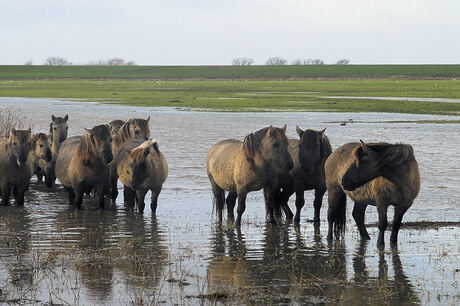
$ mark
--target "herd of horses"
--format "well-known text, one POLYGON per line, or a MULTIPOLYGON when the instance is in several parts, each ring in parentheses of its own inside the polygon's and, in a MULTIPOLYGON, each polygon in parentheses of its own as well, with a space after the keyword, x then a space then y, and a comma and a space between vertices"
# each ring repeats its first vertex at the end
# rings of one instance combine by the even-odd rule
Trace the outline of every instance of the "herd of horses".
MULTIPOLYGON (((346 217, 346 195, 354 201, 353 215, 362 239, 370 239, 364 224, 366 205, 375 205, 378 211, 378 246, 384 246, 384 233, 387 227, 387 210, 389 205, 394 205, 394 217, 390 241, 395 244, 403 216, 412 204, 420 189, 420 180, 418 166, 411 146, 406 144, 373 143, 355 142, 345 144, 333 151, 324 130, 318 130, 296 128, 299 139, 287 139, 285 126, 281 128, 269 126, 249 134, 242 141, 231 139, 220 141, 210 148, 206 160, 207 174, 211 183, 218 219, 222 220, 223 211, 226 206, 228 221, 234 221, 234 208, 237 202, 237 217, 235 223, 239 227, 246 205, 246 197, 249 192, 263 189, 268 222, 276 222, 281 219, 283 211, 287 220, 300 221, 300 212, 305 203, 304 190, 314 190, 314 222, 319 222, 323 196, 328 190, 328 239, 339 238, 344 234, 346 217), (287 204, 292 193, 296 194, 294 215, 287 204)), ((8 138, 0 138, 0 187, 3 205, 8 205, 11 191, 18 205, 24 205, 24 196, 32 176, 36 173, 38 183, 44 179, 47 186, 52 188, 57 178, 68 194, 69 203, 80 209, 85 194, 96 196, 100 207, 104 207, 105 197, 110 197, 114 203, 118 195, 117 183, 119 179, 124 185, 124 201, 142 213, 145 207, 145 194, 151 190, 151 211, 155 214, 159 195, 168 174, 168 164, 156 141, 150 138, 149 118, 141 119, 117 120, 85 130, 82 136, 67 137, 69 116, 57 117, 52 115, 49 134, 40 133, 32 135, 31 130, 11 130, 8 138)))

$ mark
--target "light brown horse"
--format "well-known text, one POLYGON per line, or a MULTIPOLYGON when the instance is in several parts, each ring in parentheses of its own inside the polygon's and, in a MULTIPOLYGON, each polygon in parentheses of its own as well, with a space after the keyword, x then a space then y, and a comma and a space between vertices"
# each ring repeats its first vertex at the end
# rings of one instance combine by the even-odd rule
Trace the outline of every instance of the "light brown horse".
POLYGON ((29 186, 30 179, 32 175, 32 172, 28 163, 28 158, 31 146, 31 129, 25 130, 17 130, 13 128, 10 132, 9 138, 0 138, 0 187, 2 195, 2 205, 8 205, 11 191, 13 189, 13 195, 18 206, 24 205, 24 195, 29 186))
POLYGON ((88 190, 96 190, 98 197, 100 207, 104 208, 104 191, 109 171, 108 163, 112 162, 113 156, 111 150, 111 139, 110 132, 107 125, 100 125, 86 131, 84 136, 71 137, 62 143, 56 162, 56 176, 68 192, 70 205, 74 204, 80 210, 84 192, 88 190))
POLYGON ((373 205, 377 207, 379 219, 378 225, 379 233, 377 244, 381 248, 384 244, 384 233, 387 227, 387 209, 389 205, 394 205, 394 216, 390 243, 396 243, 399 229, 404 215, 418 194, 420 187, 420 181, 418 165, 415 159, 412 146, 405 144, 373 143, 360 142, 348 143, 335 150, 327 160, 325 166, 329 208, 328 213, 329 230, 327 238, 332 240, 333 232, 338 238, 345 230, 346 194, 355 202, 353 216, 357 224, 362 239, 370 239, 364 224, 366 205, 373 205))
POLYGON ((265 202, 270 222, 275 222, 275 217, 280 218, 280 211, 275 208, 275 194, 278 184, 278 179, 281 174, 289 171, 293 166, 293 161, 287 149, 288 141, 285 134, 286 126, 279 128, 270 126, 250 134, 245 137, 243 142, 232 139, 222 141, 214 145, 209 151, 207 157, 207 172, 212 188, 216 203, 218 218, 222 220, 222 211, 226 201, 228 218, 234 220, 233 210, 238 197, 238 204, 236 225, 240 225, 242 216, 246 206, 246 197, 249 192, 264 189, 265 202), (225 191, 229 191, 228 197, 225 202, 225 191))
MULTIPOLYGON (((119 149, 123 144, 129 140, 134 139, 140 139, 144 141, 148 140, 150 137, 150 129, 149 125, 150 115, 147 119, 143 119, 137 118, 130 119, 121 126, 115 134, 113 138, 112 145, 112 153, 115 158, 119 149)), ((112 201, 115 202, 118 195, 117 182, 118 178, 117 173, 117 167, 115 159, 111 164, 110 168, 109 185, 110 193, 112 201)))
POLYGON ((164 155, 159 151, 158 143, 154 140, 150 140, 144 141, 136 139, 127 142, 121 146, 116 158, 117 169, 117 173, 126 190, 124 190, 125 202, 134 205, 134 199, 137 199, 138 208, 141 213, 143 212, 145 205, 144 199, 147 192, 151 190, 151 206, 152 214, 156 213, 158 199, 162 186, 168 175, 168 165, 164 155))
POLYGON ((324 134, 325 130, 319 131, 309 129, 304 131, 297 126, 296 130, 300 140, 289 139, 289 143, 288 150, 294 162, 294 168, 285 176, 280 178, 279 184, 282 189, 279 200, 282 208, 286 215, 286 220, 290 220, 294 217, 287 203, 290 197, 295 191, 296 195, 296 212, 294 222, 300 222, 300 214, 305 202, 304 195, 304 191, 313 189, 315 190, 314 209, 314 222, 319 222, 320 211, 324 194, 326 191, 326 181, 324 169, 324 165, 326 160, 332 151, 328 137, 324 134))
POLYGON ((47 176, 46 171, 49 171, 47 164, 51 162, 52 158, 51 147, 48 135, 41 133, 33 135, 31 149, 29 153, 28 162, 30 166, 33 173, 37 175, 37 182, 42 182, 43 175, 47 176))
POLYGON ((51 144, 51 152, 53 157, 51 161, 47 163, 45 179, 46 185, 51 188, 54 185, 56 177, 55 173, 55 169, 56 159, 61 145, 63 141, 67 140, 68 130, 68 126, 67 122, 69 117, 67 114, 63 117, 55 117, 53 114, 51 117, 52 121, 50 124, 49 133, 49 137, 51 144))

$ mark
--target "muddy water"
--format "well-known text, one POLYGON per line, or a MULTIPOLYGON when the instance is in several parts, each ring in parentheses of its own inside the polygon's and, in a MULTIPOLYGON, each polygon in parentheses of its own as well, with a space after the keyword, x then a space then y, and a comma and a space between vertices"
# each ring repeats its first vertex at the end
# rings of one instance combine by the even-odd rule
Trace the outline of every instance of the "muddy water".
MULTIPOLYGON (((40 184, 32 182, 24 207, 0 207, 0 301, 18 302, 87 304, 166 303, 189 304, 218 302, 223 304, 250 303, 354 303, 459 304, 459 281, 460 228, 454 224, 460 220, 460 149, 460 126, 410 123, 380 123, 386 121, 440 119, 451 119, 445 116, 382 114, 300 113, 232 113, 186 112, 174 109, 146 108, 49 99, 0 98, 0 106, 20 108, 22 114, 30 118, 35 131, 47 131, 51 114, 62 116, 69 113, 69 135, 80 135, 87 128, 116 119, 151 116, 151 134, 158 142, 169 163, 170 173, 160 196, 156 218, 148 210, 142 215, 123 206, 122 191, 115 204, 108 204, 101 212, 94 201, 86 198, 83 210, 77 211, 68 206, 66 194, 60 187, 50 191, 40 184), (413 145, 420 167, 422 182, 421 193, 403 220, 414 222, 425 221, 440 222, 435 228, 402 227, 397 250, 387 247, 383 253, 376 249, 377 228, 370 226, 371 242, 361 244, 354 223, 349 219, 345 240, 328 244, 325 238, 327 202, 325 196, 321 218, 321 226, 316 228, 309 221, 313 216, 311 191, 306 193, 306 203, 299 228, 292 224, 268 225, 264 222, 263 194, 259 192, 250 194, 240 231, 225 223, 220 225, 213 216, 211 189, 205 172, 205 158, 208 148, 217 141, 226 138, 242 139, 247 133, 271 124, 278 126, 287 124, 289 136, 296 137, 295 126, 318 129, 326 127, 333 147, 359 139, 371 141, 405 142, 413 145), (337 122, 349 120, 366 122, 340 126, 337 122)), ((365 221, 371 224, 377 221, 376 208, 369 207, 365 221)))

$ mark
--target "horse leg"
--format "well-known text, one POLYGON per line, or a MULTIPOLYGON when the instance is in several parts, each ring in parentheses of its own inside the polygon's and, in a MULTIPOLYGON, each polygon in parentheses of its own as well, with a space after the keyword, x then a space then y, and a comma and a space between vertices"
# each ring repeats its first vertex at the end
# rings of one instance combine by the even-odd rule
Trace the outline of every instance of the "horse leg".
POLYGON ((131 188, 127 186, 124 186, 123 194, 124 196, 124 203, 131 205, 129 206, 134 206, 135 198, 136 195, 134 190, 131 188))
POLYGON ((145 196, 148 190, 143 188, 136 190, 137 202, 138 208, 140 213, 143 213, 145 206, 145 196))
POLYGON ((326 189, 324 188, 316 188, 315 190, 314 209, 314 217, 313 221, 316 223, 319 223, 320 221, 320 212, 322 205, 323 197, 326 191, 326 189))
POLYGON ((74 204, 75 196, 74 190, 72 188, 64 187, 64 188, 68 193, 69 205, 73 205, 74 204))
POLYGON ((97 192, 99 207, 100 209, 104 209, 105 203, 105 184, 96 187, 97 192))
POLYGON ((295 203, 296 207, 296 214, 294 218, 294 222, 298 223, 300 222, 300 218, 301 210, 303 207, 305 203, 304 194, 304 190, 302 189, 297 189, 296 192, 296 199, 295 203))
POLYGON ((160 193, 162 189, 162 186, 160 186, 156 188, 151 190, 151 203, 150 208, 151 206, 152 215, 154 215, 156 214, 157 204, 158 198, 160 193))
POLYGON ((9 200, 10 196, 11 188, 9 184, 4 184, 1 186, 2 196, 2 205, 6 206, 9 205, 9 200))
POLYGON ((227 218, 230 220, 234 220, 234 209, 237 197, 237 193, 235 192, 229 192, 226 199, 227 213, 227 218))
POLYGON ((14 196, 17 204, 19 206, 24 206, 24 198, 25 192, 27 188, 27 186, 22 186, 20 187, 14 186, 13 189, 14 196))
POLYGON ((82 202, 83 200, 84 190, 85 189, 80 186, 76 186, 74 189, 74 200, 73 202, 79 211, 81 208, 82 202))
POLYGON ((390 240, 391 244, 395 244, 397 243, 398 235, 399 230, 401 225, 402 219, 405 213, 410 205, 409 206, 402 208, 399 206, 395 207, 394 211, 394 215, 392 229, 390 240))
POLYGON ((43 181, 43 173, 41 169, 40 169, 36 175, 37 175, 37 183, 42 183, 43 181))
POLYGON ((111 199, 114 204, 116 200, 118 195, 117 181, 118 181, 117 177, 113 175, 111 175, 109 181, 109 187, 111 199))
POLYGON ((212 186, 212 189, 216 205, 216 212, 218 216, 218 220, 222 221, 222 212, 224 207, 225 197, 225 193, 223 189, 221 188, 212 180, 211 182, 212 186))
POLYGON ((341 233, 343 233, 345 229, 346 218, 345 214, 346 210, 346 196, 341 187, 329 188, 328 195, 328 232, 327 239, 332 240, 334 231, 336 238, 339 238, 341 233))
POLYGON ((237 195, 238 199, 238 204, 237 211, 238 215, 237 216, 236 225, 239 226, 241 225, 241 218, 245 210, 246 206, 245 202, 246 200, 247 193, 240 193, 237 195))
POLYGON ((384 204, 380 203, 377 203, 377 207, 379 219, 378 223, 379 233, 377 244, 378 247, 381 248, 384 246, 384 237, 385 231, 388 225, 387 216, 387 212, 388 206, 384 204))
POLYGON ((279 219, 281 214, 280 207, 279 203, 276 203, 275 198, 276 187, 275 189, 269 187, 265 187, 263 191, 264 191, 264 195, 266 207, 266 210, 268 214, 268 217, 269 223, 275 223, 277 219, 279 219))
POLYGON ((291 185, 287 185, 289 186, 284 187, 281 193, 280 194, 280 198, 279 200, 281 207, 283 210, 286 216, 286 220, 292 220, 294 216, 289 206, 288 207, 288 202, 290 197, 294 192, 294 187, 291 185))
POLYGON ((361 238, 364 240, 370 240, 370 237, 365 226, 365 211, 368 205, 356 202, 355 202, 352 214, 360 233, 361 238))

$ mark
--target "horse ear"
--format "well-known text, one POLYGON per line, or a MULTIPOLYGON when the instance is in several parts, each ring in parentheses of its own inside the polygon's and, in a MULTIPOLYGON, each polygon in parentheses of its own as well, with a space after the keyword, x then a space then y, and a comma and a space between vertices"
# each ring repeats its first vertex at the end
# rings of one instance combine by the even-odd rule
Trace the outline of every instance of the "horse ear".
POLYGON ((303 130, 298 126, 296 126, 296 131, 299 136, 299 137, 303 137, 302 136, 304 132, 305 131, 301 131, 303 130))
POLYGON ((286 131, 287 127, 286 123, 281 129, 283 132, 284 134, 286 131))
POLYGON ((29 127, 27 131, 30 135, 31 133, 31 127, 29 127))
POLYGON ((10 132, 10 135, 15 136, 16 136, 16 129, 14 128, 12 128, 10 132))
POLYGON ((69 117, 67 113, 64 118, 65 122, 66 120, 67 122, 69 117))
POLYGON ((91 129, 84 128, 84 129, 88 134, 92 135, 92 133, 91 129))
POLYGON ((360 139, 361 147, 363 152, 367 152, 367 147, 365 143, 361 140, 360 139))
POLYGON ((150 152, 150 148, 148 147, 146 148, 145 148, 143 153, 144 155, 145 158, 150 152))
POLYGON ((159 147, 157 142, 154 142, 152 145, 153 149, 157 152, 157 154, 161 153, 159 151, 159 147))
POLYGON ((320 134, 321 138, 325 136, 324 135, 326 128, 324 128, 324 129, 320 131, 320 134))
POLYGON ((51 118, 53 122, 55 121, 56 117, 55 118, 54 114, 52 114, 51 118))
POLYGON ((256 143, 255 142, 255 137, 253 133, 251 133, 244 138, 243 144, 243 148, 246 155, 251 159, 253 159, 255 155, 257 147, 256 143))
POLYGON ((150 118, 150 116, 145 120, 148 122, 149 122, 150 118))

